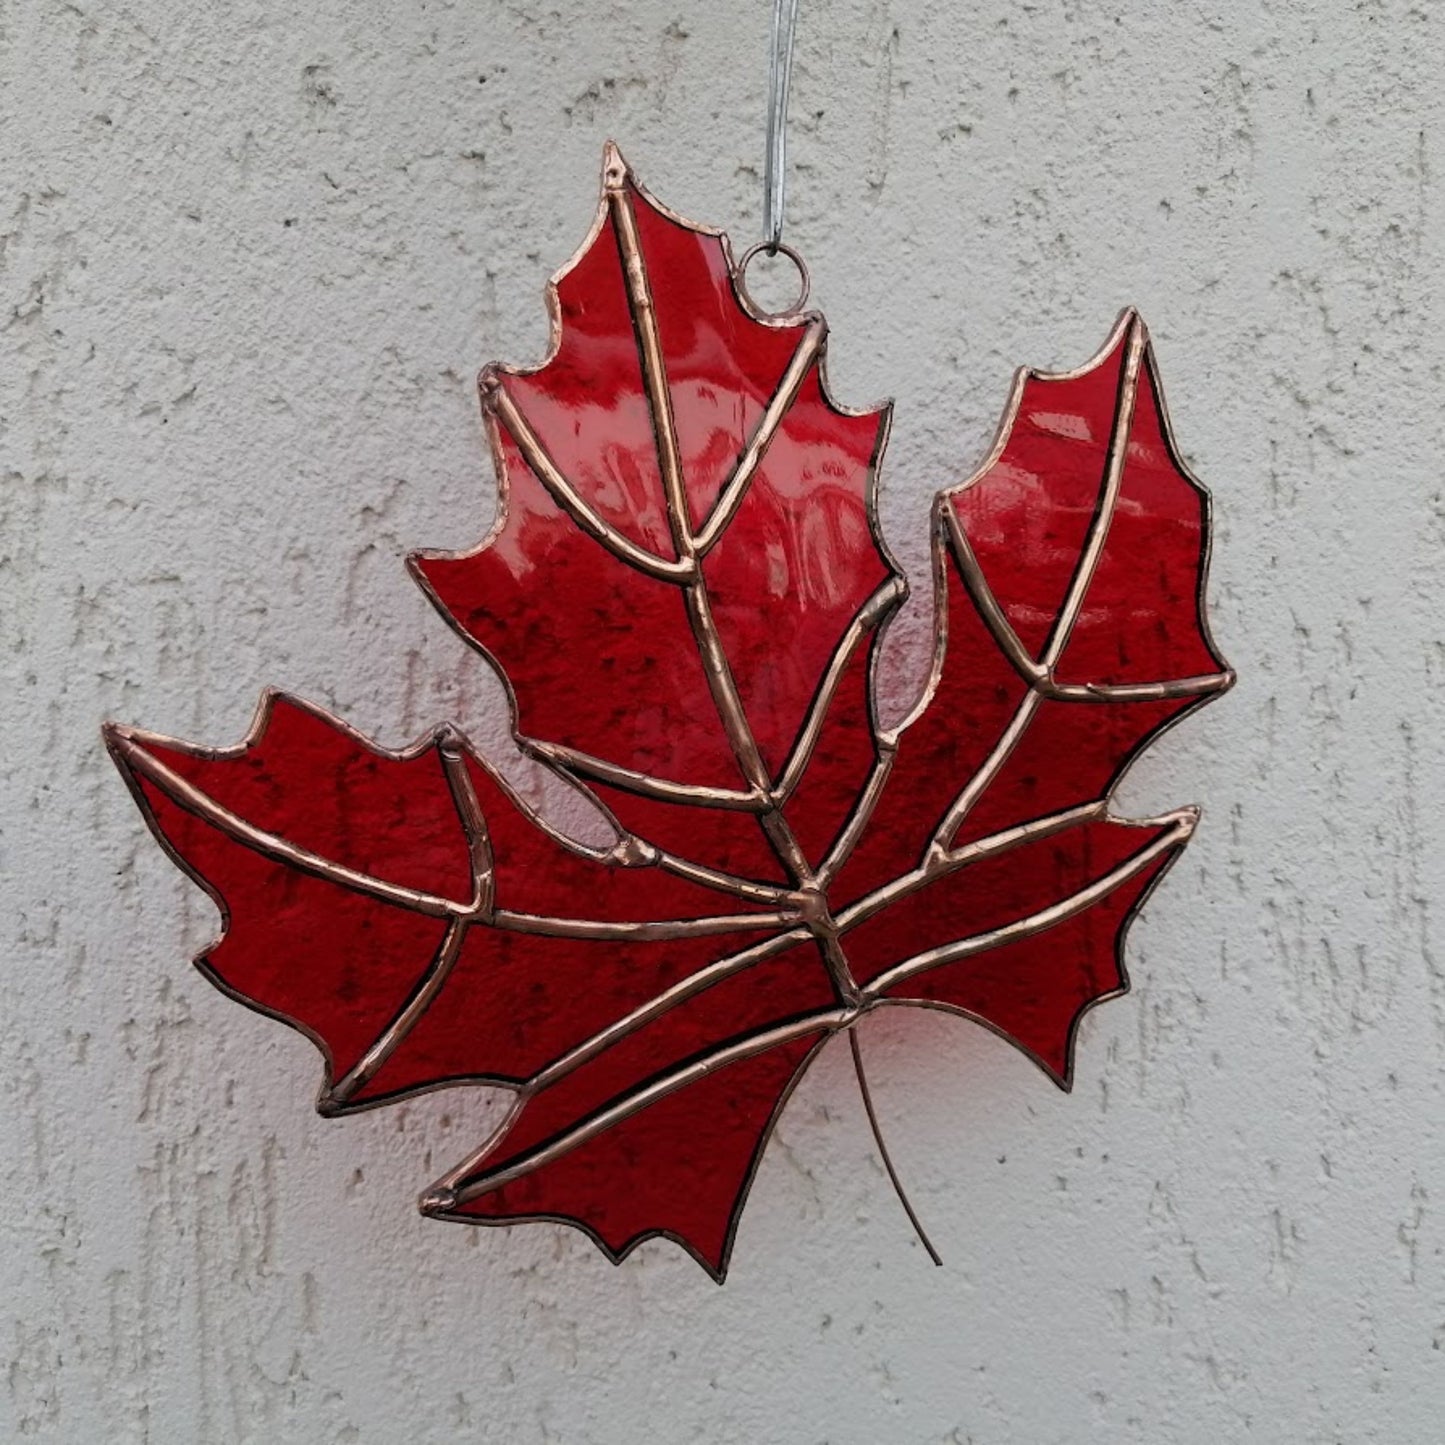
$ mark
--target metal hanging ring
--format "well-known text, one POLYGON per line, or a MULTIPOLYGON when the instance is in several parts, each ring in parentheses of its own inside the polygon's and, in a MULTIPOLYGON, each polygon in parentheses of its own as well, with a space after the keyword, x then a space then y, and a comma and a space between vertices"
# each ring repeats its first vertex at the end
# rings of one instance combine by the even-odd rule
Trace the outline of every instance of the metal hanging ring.
POLYGON ((810 295, 810 273, 800 254, 787 243, 762 241, 749 247, 734 266, 734 282, 741 299, 748 308, 760 316, 773 318, 794 315, 802 311, 810 295), (785 255, 798 270, 800 292, 793 302, 777 311, 771 311, 759 304, 746 285, 746 274, 748 266, 757 255, 764 252, 771 256, 779 254, 785 255))

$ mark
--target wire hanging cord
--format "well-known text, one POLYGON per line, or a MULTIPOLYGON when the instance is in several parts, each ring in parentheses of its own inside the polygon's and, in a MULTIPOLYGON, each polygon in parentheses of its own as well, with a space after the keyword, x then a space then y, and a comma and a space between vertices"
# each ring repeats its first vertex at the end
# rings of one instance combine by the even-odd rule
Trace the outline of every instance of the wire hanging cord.
POLYGON ((788 101, 792 70, 795 30, 800 0, 774 0, 772 20, 765 173, 764 178, 764 238, 770 254, 776 254, 782 235, 786 186, 786 130, 788 101))

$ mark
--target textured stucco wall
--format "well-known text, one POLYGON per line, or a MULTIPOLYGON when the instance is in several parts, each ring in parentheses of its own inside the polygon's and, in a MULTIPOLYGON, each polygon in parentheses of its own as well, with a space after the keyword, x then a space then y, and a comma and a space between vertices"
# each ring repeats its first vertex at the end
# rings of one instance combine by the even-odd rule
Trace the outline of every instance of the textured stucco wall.
POLYGON ((969 471, 985 448, 1016 362, 1071 366, 1091 353, 1126 300, 1151 321, 1182 446, 1216 495, 1215 630, 1242 683, 1137 764, 1122 799, 1135 812, 1202 800, 1206 823, 1131 936, 1135 993, 1090 1015, 1070 1098, 989 1033, 934 1014, 869 1023, 875 1087, 894 1151, 947 1265, 927 1265, 873 1156, 844 1048, 831 1047, 795 1096, 759 1177, 725 1289, 662 1241, 614 1270, 581 1235, 548 1225, 487 1232, 421 1221, 413 1193, 494 1117, 476 1090, 331 1123, 311 1113, 318 1061, 304 1040, 228 1003, 187 968, 216 915, 154 847, 97 740, 103 715, 220 743, 239 737, 268 681, 318 699, 391 744, 453 716, 501 750, 501 693, 404 575, 405 550, 475 540, 494 507, 471 379, 486 359, 539 357, 547 337, 541 287, 591 218, 601 143, 612 134, 660 197, 749 241, 757 234, 767 3, 280 0, 13 0, 0 11, 0 753, 6 770, 0 828, 0 1439, 96 1442, 899 1442, 1432 1442, 1445 1427, 1445 964, 1437 924, 1445 892, 1445 583, 1442 100, 1445 6, 1401 0, 804 0, 794 98, 791 240, 806 251, 833 328, 832 379, 845 402, 898 398, 882 501, 890 541, 916 572, 931 492, 969 471))

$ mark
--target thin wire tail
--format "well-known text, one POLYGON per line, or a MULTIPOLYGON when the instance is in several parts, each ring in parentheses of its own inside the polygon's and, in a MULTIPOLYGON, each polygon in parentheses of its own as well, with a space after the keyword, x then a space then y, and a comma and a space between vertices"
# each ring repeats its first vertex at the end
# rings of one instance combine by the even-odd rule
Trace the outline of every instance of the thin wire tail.
POLYGON ((922 1226, 906 1194, 884 1141, 865 1072, 856 1025, 847 1029, 855 1071, 867 1116, 881 1159, 901 1205, 921 1242, 935 1266, 942 1266, 943 1261, 922 1226))

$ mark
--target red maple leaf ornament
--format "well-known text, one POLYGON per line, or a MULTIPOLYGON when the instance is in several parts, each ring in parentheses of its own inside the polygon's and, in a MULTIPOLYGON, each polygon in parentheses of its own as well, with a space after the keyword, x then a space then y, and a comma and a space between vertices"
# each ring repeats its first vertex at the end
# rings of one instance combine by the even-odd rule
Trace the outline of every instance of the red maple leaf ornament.
POLYGON ((519 744, 603 805, 617 842, 591 851, 552 831, 450 727, 399 753, 381 749, 314 707, 270 693, 242 745, 213 751, 110 724, 108 745, 162 846, 218 903, 224 927, 197 963, 230 996, 305 1031, 326 1059, 319 1109, 337 1115, 462 1082, 515 1090, 506 1123, 421 1196, 424 1213, 477 1223, 556 1219, 584 1228, 614 1261, 654 1234, 678 1240, 721 1280, 750 1180, 785 1099, 818 1047, 877 1007, 909 1003, 955 1011, 1004 1035, 1067 1089, 1079 1016, 1126 986, 1120 951, 1129 920, 1193 831, 1194 810, 1136 822, 1109 813, 1109 795, 1128 762, 1162 730, 1232 682, 1202 619, 1209 504, 1173 446, 1145 327, 1128 311, 1096 357, 1072 374, 1020 373, 993 451, 977 474, 937 500, 938 647, 926 696, 901 728, 879 726, 872 677, 882 629, 906 589, 877 532, 873 492, 889 411, 849 412, 833 403, 822 377, 827 328, 817 313, 758 314, 741 294, 725 239, 658 207, 610 147, 596 226, 552 291, 555 347, 539 368, 488 368, 480 386, 503 501, 496 527, 473 552, 416 556, 414 571, 445 617, 509 679, 519 744))

